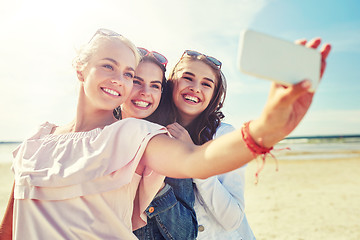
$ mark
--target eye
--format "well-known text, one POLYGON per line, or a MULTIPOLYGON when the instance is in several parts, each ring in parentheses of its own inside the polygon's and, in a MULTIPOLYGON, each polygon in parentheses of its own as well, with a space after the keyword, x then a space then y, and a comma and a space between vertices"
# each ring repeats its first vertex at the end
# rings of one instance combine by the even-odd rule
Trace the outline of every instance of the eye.
POLYGON ((141 82, 139 80, 135 79, 133 80, 133 84, 140 85, 141 85, 141 82))
POLYGON ((188 77, 183 77, 184 79, 188 81, 192 81, 192 78, 188 77))
POLYGON ((105 64, 101 66, 103 67, 110 70, 114 70, 113 66, 109 64, 105 64))
POLYGON ((127 79, 133 79, 134 77, 133 73, 129 72, 128 72, 124 74, 127 79))
POLYGON ((158 84, 154 84, 152 85, 151 86, 151 87, 157 89, 161 89, 161 86, 158 84))
POLYGON ((205 82, 201 84, 204 86, 209 88, 213 87, 208 83, 205 82))

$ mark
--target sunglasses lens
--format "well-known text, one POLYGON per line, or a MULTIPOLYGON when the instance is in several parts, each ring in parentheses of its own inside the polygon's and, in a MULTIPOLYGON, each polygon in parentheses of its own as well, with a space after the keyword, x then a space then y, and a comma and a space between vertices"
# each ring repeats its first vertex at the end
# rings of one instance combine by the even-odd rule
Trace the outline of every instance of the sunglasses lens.
POLYGON ((163 64, 167 63, 167 59, 162 55, 156 52, 152 52, 153 55, 157 60, 158 61, 162 64, 163 64))
POLYGON ((155 52, 156 51, 149 52, 147 49, 138 47, 138 50, 141 56, 144 57, 149 55, 156 59, 158 62, 166 67, 168 61, 167 60, 164 56, 159 53, 155 52))
POLYGON ((101 28, 99 29, 98 29, 89 41, 90 43, 93 40, 96 35, 100 34, 102 35, 111 37, 116 36, 122 36, 122 35, 117 33, 113 31, 108 29, 101 28))
POLYGON ((185 51, 187 55, 194 57, 200 56, 202 54, 200 53, 195 51, 189 50, 187 50, 185 51))
POLYGON ((207 59, 211 61, 211 62, 217 66, 221 66, 222 64, 220 61, 213 57, 209 56, 207 56, 207 59))
POLYGON ((104 35, 111 36, 119 36, 121 35, 111 30, 107 29, 99 29, 98 32, 104 35))
POLYGON ((149 53, 148 50, 147 50, 143 48, 138 48, 139 51, 141 56, 143 57, 147 55, 149 53))

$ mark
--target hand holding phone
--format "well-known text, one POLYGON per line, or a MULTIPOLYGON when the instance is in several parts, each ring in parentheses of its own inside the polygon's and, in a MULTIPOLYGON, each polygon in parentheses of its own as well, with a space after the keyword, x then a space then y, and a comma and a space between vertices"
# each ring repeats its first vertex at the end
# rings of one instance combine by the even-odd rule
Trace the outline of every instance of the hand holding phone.
POLYGON ((238 66, 241 71, 247 74, 277 82, 284 85, 290 85, 306 79, 311 82, 311 91, 315 91, 320 79, 321 55, 316 49, 309 48, 298 44, 251 30, 246 30, 242 32, 239 44, 238 61, 238 66))

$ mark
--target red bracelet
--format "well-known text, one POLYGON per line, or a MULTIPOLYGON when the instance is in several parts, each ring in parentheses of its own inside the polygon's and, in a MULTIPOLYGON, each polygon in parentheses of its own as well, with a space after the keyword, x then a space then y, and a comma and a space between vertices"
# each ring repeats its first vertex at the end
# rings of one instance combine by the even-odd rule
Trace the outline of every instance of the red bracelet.
MULTIPOLYGON (((249 121, 244 124, 241 130, 242 130, 242 136, 245 143, 247 147, 256 158, 258 154, 259 155, 270 153, 270 151, 274 148, 272 147, 268 148, 258 145, 254 140, 250 134, 249 130, 249 126, 251 121, 249 121)), ((260 144, 262 140, 263 139, 259 139, 260 144)))
MULTIPOLYGON (((278 170, 278 165, 277 160, 273 154, 272 155, 271 150, 273 150, 273 147, 268 148, 261 146, 255 142, 251 135, 250 136, 249 127, 251 121, 245 123, 242 127, 241 131, 242 133, 242 137, 246 145, 246 146, 252 154, 254 158, 256 158, 260 155, 262 155, 262 164, 259 168, 259 165, 257 171, 255 174, 255 184, 259 183, 258 182, 258 178, 259 174, 262 170, 264 167, 266 156, 268 154, 270 154, 276 161, 276 166, 277 164, 276 170, 278 170)), ((261 137, 259 141, 261 145, 262 140, 261 137)))

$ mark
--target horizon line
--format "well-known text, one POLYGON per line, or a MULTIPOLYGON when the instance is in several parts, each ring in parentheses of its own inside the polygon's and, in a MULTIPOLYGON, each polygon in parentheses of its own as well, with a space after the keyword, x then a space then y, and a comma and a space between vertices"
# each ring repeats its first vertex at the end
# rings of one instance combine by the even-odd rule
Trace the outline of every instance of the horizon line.
MULTIPOLYGON (((286 137, 282 140, 287 139, 300 139, 304 138, 308 139, 323 138, 360 138, 360 134, 334 134, 330 135, 310 135, 292 136, 286 137)), ((0 140, 0 144, 19 144, 23 142, 24 141, 15 141, 17 140, 6 141, 2 140, 1 142, 0 140)))

